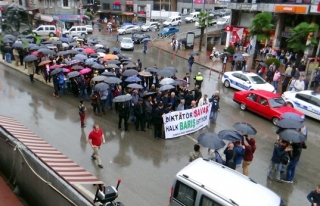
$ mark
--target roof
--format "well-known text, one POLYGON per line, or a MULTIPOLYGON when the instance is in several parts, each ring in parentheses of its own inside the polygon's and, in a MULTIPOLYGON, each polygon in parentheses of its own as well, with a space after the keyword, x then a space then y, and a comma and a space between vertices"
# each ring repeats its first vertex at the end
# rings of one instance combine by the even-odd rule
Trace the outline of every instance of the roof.
POLYGON ((180 171, 177 175, 179 176, 186 175, 194 182, 197 182, 201 184, 203 188, 213 192, 230 200, 231 199, 239 205, 250 206, 255 206, 259 201, 259 206, 279 205, 281 200, 279 196, 272 191, 255 182, 248 177, 243 175, 240 173, 225 166, 215 162, 202 159, 203 158, 198 158, 180 171), (245 188, 245 192, 239 192, 244 190, 245 188))
POLYGON ((296 93, 306 94, 314 96, 318 98, 320 98, 320 93, 315 92, 312 90, 306 90, 302 91, 296 93))
POLYGON ((278 94, 275 94, 275 93, 264 90, 251 90, 250 92, 261 96, 268 99, 269 98, 277 98, 282 97, 278 94))
POLYGON ((236 71, 232 71, 234 72, 227 72, 233 74, 234 73, 238 73, 248 76, 258 76, 256 73, 250 72, 236 71))

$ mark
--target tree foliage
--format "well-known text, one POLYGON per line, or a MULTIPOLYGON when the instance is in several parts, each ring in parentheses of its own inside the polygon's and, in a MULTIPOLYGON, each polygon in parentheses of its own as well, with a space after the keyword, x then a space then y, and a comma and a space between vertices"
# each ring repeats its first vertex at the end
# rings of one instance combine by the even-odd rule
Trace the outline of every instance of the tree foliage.
POLYGON ((316 38, 314 34, 318 31, 319 27, 317 24, 311 24, 304 22, 303 22, 298 25, 295 28, 291 29, 291 36, 288 40, 287 38, 288 46, 288 47, 292 49, 295 52, 303 52, 306 50, 311 48, 317 44, 317 42, 316 38))
POLYGON ((249 29, 251 37, 252 36, 257 36, 257 40, 260 41, 264 39, 269 39, 270 37, 270 32, 268 32, 274 28, 274 25, 271 23, 273 18, 271 13, 267 12, 263 12, 258 14, 252 19, 252 21, 251 25, 249 29))
POLYGON ((211 17, 207 16, 209 14, 205 13, 207 12, 201 11, 199 14, 198 20, 200 29, 200 36, 199 51, 201 51, 201 49, 204 33, 205 27, 208 26, 211 19, 211 17))

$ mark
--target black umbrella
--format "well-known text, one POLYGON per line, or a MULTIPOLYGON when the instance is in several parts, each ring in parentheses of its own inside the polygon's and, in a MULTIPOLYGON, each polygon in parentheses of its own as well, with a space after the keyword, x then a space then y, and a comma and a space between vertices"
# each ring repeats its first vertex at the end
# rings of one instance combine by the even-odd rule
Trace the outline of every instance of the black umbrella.
POLYGON ((179 71, 176 70, 178 69, 173 68, 175 67, 168 66, 170 67, 164 67, 164 70, 169 70, 173 72, 174 74, 179 71))
POLYGON ((63 71, 63 68, 57 68, 52 71, 50 73, 51 76, 55 75, 63 71))
POLYGON ((141 85, 136 83, 131 83, 133 84, 128 84, 127 87, 137 89, 142 89, 143 87, 141 85))
POLYGON ((16 38, 14 35, 10 34, 7 34, 3 36, 3 39, 10 39, 14 41, 16 38))
POLYGON ((164 91, 169 90, 175 88, 174 86, 170 85, 164 85, 160 87, 160 91, 164 91))
POLYGON ((218 135, 220 138, 225 140, 233 142, 240 141, 242 140, 243 136, 237 132, 232 130, 223 130, 219 132, 218 135))
POLYGON ((100 70, 101 69, 105 69, 105 67, 103 65, 96 63, 91 66, 92 68, 100 70))
POLYGON ((14 41, 10 39, 3 39, 2 42, 5 43, 12 43, 14 41))
POLYGON ((154 95, 155 94, 157 93, 155 92, 146 92, 148 93, 144 94, 143 98, 154 95))
POLYGON ((80 75, 81 74, 77 71, 73 71, 69 73, 66 75, 70 78, 76 77, 80 75))
POLYGON ((176 85, 183 86, 187 86, 187 81, 183 80, 176 80, 170 85, 178 86, 176 85))
POLYGON ((79 65, 75 65, 71 67, 71 69, 76 70, 80 70, 84 68, 84 67, 79 65))
POLYGON ((142 81, 139 77, 135 76, 132 76, 128 77, 124 80, 127 82, 138 82, 142 81))
POLYGON ((122 95, 115 97, 113 100, 113 102, 123 102, 131 100, 133 98, 129 95, 122 95))
POLYGON ((255 128, 254 128, 249 124, 243 122, 239 122, 233 125, 233 127, 239 132, 243 135, 255 135, 257 132, 255 128))
POLYGON ((152 67, 150 67, 146 69, 146 71, 151 72, 155 72, 156 73, 160 71, 159 69, 152 67))
POLYGON ((51 44, 56 45, 62 45, 62 41, 57 41, 53 40, 52 42, 51 40, 51 44))
POLYGON ((93 57, 97 58, 97 57, 100 55, 96 53, 92 53, 88 56, 93 57))
POLYGON ((93 90, 96 91, 104 91, 109 89, 109 85, 105 83, 101 82, 103 83, 99 83, 94 86, 93 90))
POLYGON ((59 56, 63 56, 67 54, 67 51, 60 51, 56 54, 59 56))
POLYGON ((38 50, 39 53, 46 54, 50 54, 51 55, 56 54, 56 52, 52 50, 43 48, 42 48, 38 50))
POLYGON ((132 57, 132 55, 128 54, 117 54, 117 55, 119 58, 128 59, 132 57))
POLYGON ((191 56, 195 56, 199 55, 198 52, 190 52, 189 55, 191 56))
POLYGON ((122 81, 122 80, 116 77, 109 77, 105 80, 104 80, 106 83, 115 84, 121 83, 122 81))
POLYGON ((264 62, 259 62, 260 65, 264 67, 268 68, 268 64, 267 64, 264 62))
POLYGON ((73 59, 77 59, 84 60, 88 59, 88 57, 82 54, 76 54, 74 58, 73 56, 73 59))
POLYGON ((30 51, 35 50, 39 50, 40 48, 40 46, 37 45, 29 47, 29 49, 30 51))
POLYGON ((110 64, 119 64, 122 63, 118 60, 108 60, 107 63, 110 64))
POLYGON ((34 61, 38 59, 36 56, 32 55, 26 55, 28 56, 24 57, 23 61, 26 62, 30 62, 34 61))
POLYGON ((123 62, 121 63, 128 61, 128 63, 132 61, 129 59, 123 58, 125 59, 121 59, 120 62, 123 62))
POLYGON ((208 148, 216 150, 219 149, 223 148, 225 146, 225 142, 216 134, 212 133, 203 133, 201 134, 200 134, 198 138, 197 137, 199 144, 200 144, 205 147, 208 148))
POLYGON ((80 52, 76 50, 68 50, 66 51, 70 54, 79 54, 80 52))
POLYGON ((129 76, 138 75, 139 74, 138 71, 137 71, 133 69, 129 69, 125 71, 124 71, 122 75, 123 76, 129 76))
POLYGON ((114 47, 113 49, 112 47, 110 51, 113 53, 114 52, 121 53, 121 49, 114 47))
POLYGON ((292 112, 287 112, 283 114, 280 116, 284 119, 291 119, 302 122, 304 121, 304 118, 297 114, 292 112))
POLYGON ((277 121, 276 124, 278 126, 281 128, 287 128, 294 129, 301 128, 305 125, 302 124, 302 122, 292 119, 284 119, 277 121))
POLYGON ((107 50, 103 49, 99 48, 101 49, 96 49, 96 53, 97 52, 105 53, 106 51, 107 50))
POLYGON ((304 142, 306 141, 306 137, 300 132, 295 129, 286 129, 284 130, 279 133, 280 139, 290 142, 295 143, 299 143, 304 142))
POLYGON ((123 67, 125 68, 133 68, 137 67, 137 65, 131 62, 130 62, 123 67))
POLYGON ((120 68, 118 65, 114 64, 108 64, 105 68, 109 69, 116 68, 120 68))
POLYGON ((160 70, 157 72, 158 76, 170 77, 174 76, 174 72, 173 72, 170 70, 160 70))
POLYGON ((110 72, 103 72, 101 75, 109 77, 113 77, 116 76, 114 73, 110 72))
POLYGON ((100 76, 96 76, 92 78, 92 81, 98 81, 98 82, 106 80, 107 78, 108 77, 104 76, 98 75, 100 76))
POLYGON ((24 46, 23 43, 19 42, 15 42, 12 46, 14 48, 22 48, 24 46))

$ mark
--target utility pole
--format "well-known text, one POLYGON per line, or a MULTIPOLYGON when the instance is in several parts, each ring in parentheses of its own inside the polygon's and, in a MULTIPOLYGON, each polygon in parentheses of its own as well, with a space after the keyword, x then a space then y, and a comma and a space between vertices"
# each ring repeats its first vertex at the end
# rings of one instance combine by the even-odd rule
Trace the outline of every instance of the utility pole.
MULTIPOLYGON (((316 68, 313 68, 311 73, 308 85, 308 90, 310 90, 312 80, 314 76, 315 71, 319 68, 318 67, 314 67, 316 68)), ((316 65, 320 66, 318 64, 318 60, 320 49, 320 41, 319 39, 318 44, 317 50, 315 58, 316 65)), ((308 68, 306 68, 307 73, 306 74, 307 76, 308 70, 308 68)))

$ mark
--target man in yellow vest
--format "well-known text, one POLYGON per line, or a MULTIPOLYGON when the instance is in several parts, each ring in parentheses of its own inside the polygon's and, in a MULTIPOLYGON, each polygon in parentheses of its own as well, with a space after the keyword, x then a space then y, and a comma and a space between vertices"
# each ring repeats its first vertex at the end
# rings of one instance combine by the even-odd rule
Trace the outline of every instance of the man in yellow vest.
POLYGON ((194 78, 195 82, 195 86, 199 85, 198 86, 200 87, 198 88, 201 89, 201 85, 203 81, 204 78, 203 77, 201 74, 201 72, 198 72, 196 76, 194 78))

